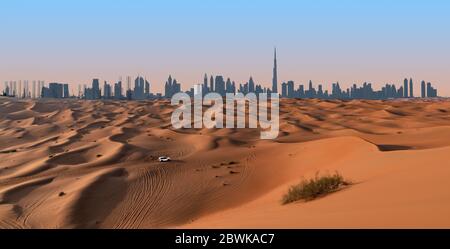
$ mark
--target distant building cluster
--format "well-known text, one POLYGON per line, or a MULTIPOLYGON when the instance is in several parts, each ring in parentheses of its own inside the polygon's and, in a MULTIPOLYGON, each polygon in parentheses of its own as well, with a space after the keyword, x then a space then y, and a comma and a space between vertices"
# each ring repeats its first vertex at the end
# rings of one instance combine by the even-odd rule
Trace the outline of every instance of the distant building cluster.
MULTIPOLYGON (((379 90, 374 90, 371 83, 366 82, 359 86, 354 84, 350 87, 345 89, 341 88, 339 82, 333 83, 331 91, 325 90, 322 84, 318 84, 316 88, 311 80, 306 87, 301 84, 296 87, 295 81, 289 81, 281 83, 281 94, 278 90, 278 75, 277 54, 275 49, 274 56, 274 62, 272 84, 272 88, 267 88, 255 82, 252 77, 245 83, 237 84, 229 78, 226 79, 222 76, 205 75, 202 83, 196 84, 186 92, 191 96, 201 95, 203 96, 209 93, 217 93, 224 96, 228 93, 241 93, 245 94, 252 93, 258 94, 263 93, 279 93, 280 97, 285 98, 306 98, 329 99, 368 99, 375 100, 405 98, 413 98, 417 97, 414 92, 414 83, 413 79, 404 79, 403 85, 398 87, 394 84, 387 84, 379 90)), ((91 87, 84 85, 82 90, 80 84, 78 87, 78 96, 72 95, 73 98, 77 98, 89 100, 113 99, 118 100, 142 100, 149 99, 170 98, 177 93, 182 91, 180 83, 170 75, 165 84, 163 94, 153 94, 150 90, 150 84, 145 77, 138 76, 134 81, 134 88, 131 87, 131 77, 126 77, 126 90, 125 90, 121 79, 112 85, 105 81, 102 88, 100 88, 100 79, 93 79, 91 87)), ((50 83, 47 87, 44 81, 33 81, 31 85, 26 81, 13 81, 5 82, 3 93, 4 96, 20 98, 67 98, 71 97, 68 84, 60 83, 50 83)), ((438 90, 429 82, 422 81, 420 85, 421 91, 420 98, 431 98, 438 97, 438 90)))
POLYGON ((209 93, 217 93, 224 96, 228 93, 241 93, 245 94, 252 93, 258 94, 263 93, 271 94, 272 93, 278 93, 278 74, 276 50, 275 49, 274 58, 273 78, 272 83, 272 89, 264 87, 261 85, 255 83, 252 77, 250 77, 249 81, 245 83, 237 85, 236 83, 229 78, 225 81, 223 76, 210 76, 209 81, 206 73, 204 77, 203 84, 197 84, 186 93, 190 94, 192 96, 198 94, 205 95, 209 93))
POLYGON ((51 83, 50 82, 49 87, 42 87, 41 92, 41 97, 44 98, 68 98, 70 97, 69 93, 69 89, 68 84, 55 83, 51 83))
POLYGON ((90 88, 84 85, 84 91, 79 90, 79 97, 88 100, 112 99, 119 100, 141 100, 150 99, 161 98, 160 94, 155 95, 150 92, 150 83, 144 77, 138 76, 134 82, 134 88, 131 88, 131 77, 127 77, 127 89, 124 95, 124 90, 122 80, 120 80, 112 85, 105 81, 101 90, 100 87, 100 83, 99 79, 93 79, 92 85, 90 88))
MULTIPOLYGON (((282 89, 281 98, 306 98, 329 99, 366 99, 377 100, 401 98, 415 98, 413 79, 404 79, 404 85, 398 88, 393 84, 387 84, 379 90, 374 90, 371 83, 364 82, 362 86, 358 87, 355 83, 352 87, 346 89, 342 89, 339 83, 333 83, 331 92, 324 90, 322 84, 319 84, 317 89, 314 87, 312 82, 310 81, 307 89, 302 85, 295 89, 295 84, 292 80, 282 84, 282 89)), ((430 98, 437 97, 437 90, 429 83, 425 84, 425 81, 422 81, 421 88, 421 98, 430 98)))
POLYGON ((172 79, 172 76, 169 76, 169 77, 165 84, 165 95, 163 95, 167 98, 170 98, 177 93, 181 92, 181 84, 177 82, 177 80, 176 79, 172 79))
MULTIPOLYGON (((260 85, 256 84, 255 83, 252 77, 250 77, 249 81, 243 84, 239 84, 239 86, 233 81, 229 78, 225 81, 224 77, 219 75, 220 76, 210 76, 209 81, 207 76, 205 73, 203 84, 197 84, 187 92, 189 95, 194 96, 200 94, 204 96, 209 93, 217 93, 224 96, 228 93, 237 93, 237 92, 246 94, 249 93, 257 93, 255 94, 264 93, 269 93, 272 91, 268 88, 265 88, 260 85)), ((171 95, 166 95, 166 97, 171 95)))
MULTIPOLYGON (((289 81, 281 83, 281 90, 280 97, 285 98, 305 98, 328 99, 369 99, 376 100, 402 98, 414 98, 414 86, 413 79, 405 79, 403 85, 398 88, 393 84, 387 84, 380 90, 374 90, 371 83, 364 82, 359 88, 355 83, 352 87, 346 89, 342 89, 339 83, 333 83, 331 92, 324 89, 323 85, 319 84, 316 90, 311 80, 306 88, 302 83, 297 88, 294 81, 289 81)), ((208 83, 208 76, 205 74, 203 84, 196 84, 189 92, 191 95, 200 94, 204 95, 211 92, 218 93, 223 96, 227 93, 234 93, 238 92, 244 94, 253 93, 257 94, 262 93, 278 93, 278 78, 277 55, 275 49, 274 58, 274 62, 272 84, 272 89, 263 87, 255 82, 251 76, 247 83, 237 86, 235 82, 228 78, 225 82, 223 76, 211 76, 208 83)), ((422 81, 421 88, 421 98, 432 98, 438 96, 437 91, 429 82, 422 81)), ((170 97, 174 94, 167 94, 167 89, 165 97, 170 97)))
POLYGON ((32 81, 31 85, 28 80, 20 81, 9 81, 4 82, 4 89, 2 95, 4 96, 20 98, 24 99, 29 98, 35 99, 38 98, 69 98, 69 85, 62 83, 50 83, 47 87, 44 81, 32 81))

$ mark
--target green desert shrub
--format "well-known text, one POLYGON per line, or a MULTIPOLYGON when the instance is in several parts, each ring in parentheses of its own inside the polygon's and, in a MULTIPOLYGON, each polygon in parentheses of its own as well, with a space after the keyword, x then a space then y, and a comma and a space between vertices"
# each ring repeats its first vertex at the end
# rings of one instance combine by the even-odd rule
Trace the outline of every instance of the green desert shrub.
POLYGON ((310 201, 323 196, 337 191, 341 189, 346 186, 350 185, 350 182, 346 181, 342 175, 337 172, 335 174, 319 176, 319 174, 316 174, 315 178, 308 180, 303 180, 300 184, 293 186, 289 189, 288 193, 283 196, 282 203, 287 204, 299 201, 310 201))

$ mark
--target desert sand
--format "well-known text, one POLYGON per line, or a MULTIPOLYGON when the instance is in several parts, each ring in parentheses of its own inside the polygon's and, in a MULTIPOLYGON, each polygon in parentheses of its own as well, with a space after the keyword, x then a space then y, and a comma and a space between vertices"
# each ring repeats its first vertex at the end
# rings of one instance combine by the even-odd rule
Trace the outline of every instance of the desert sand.
POLYGON ((0 228, 306 228, 450 228, 450 100, 364 101, 282 100, 280 112, 280 137, 270 141, 259 139, 260 131, 248 129, 205 129, 173 130, 170 121, 173 109, 167 101, 136 102, 64 100, 17 100, 0 97, 0 228), (281 198, 291 186, 320 172, 338 172, 354 183, 351 187, 313 201, 281 205, 281 198), (168 163, 158 163, 158 156, 169 156, 175 161, 168 163))

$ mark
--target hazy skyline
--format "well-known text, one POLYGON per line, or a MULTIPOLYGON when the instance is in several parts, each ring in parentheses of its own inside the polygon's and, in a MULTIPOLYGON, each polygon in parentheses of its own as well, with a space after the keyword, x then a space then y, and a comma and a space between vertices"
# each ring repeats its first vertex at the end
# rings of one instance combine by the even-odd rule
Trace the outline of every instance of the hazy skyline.
POLYGON ((430 81, 440 90, 439 95, 450 96, 450 81, 448 74, 450 51, 450 35, 447 31, 449 22, 450 2, 434 0, 430 1, 405 0, 333 1, 329 0, 309 1, 239 1, 235 0, 219 1, 173 1, 77 0, 58 1, 54 0, 33 1, 29 0, 0 1, 2 13, 0 28, 3 34, 0 49, 0 82, 12 80, 39 80, 65 82, 72 84, 91 84, 93 77, 113 83, 121 77, 145 75, 152 85, 152 92, 162 92, 167 75, 172 74, 186 89, 196 83, 202 83, 204 73, 229 77, 238 83, 246 82, 251 75, 257 83, 270 87, 272 79, 273 47, 278 48, 278 73, 279 83, 293 79, 297 84, 306 84, 310 80, 317 84, 322 83, 326 89, 331 89, 331 82, 339 81, 344 88, 353 83, 372 82, 376 88, 389 82, 400 86, 405 77, 415 79, 415 92, 419 93, 420 80, 430 81))

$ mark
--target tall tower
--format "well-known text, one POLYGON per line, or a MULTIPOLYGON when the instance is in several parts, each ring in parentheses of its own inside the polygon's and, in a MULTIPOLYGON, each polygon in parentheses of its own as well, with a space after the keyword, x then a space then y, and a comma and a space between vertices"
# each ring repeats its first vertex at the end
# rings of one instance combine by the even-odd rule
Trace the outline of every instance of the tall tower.
POLYGON ((211 74, 210 81, 210 90, 209 88, 210 92, 215 92, 216 90, 214 87, 214 79, 212 75, 211 74))
POLYGON ((93 79, 92 85, 93 99, 101 99, 101 93, 99 85, 99 79, 93 79))
POLYGON ((203 84, 204 86, 202 87, 207 88, 208 88, 208 78, 206 72, 204 76, 204 80, 203 84))
POLYGON ((408 79, 405 78, 404 83, 404 90, 403 88, 404 92, 403 97, 406 98, 408 98, 409 93, 408 88, 408 79))
POLYGON ((22 80, 19 80, 18 95, 19 98, 22 98, 23 97, 23 93, 22 80))
POLYGON ((41 98, 42 90, 41 82, 42 81, 38 80, 37 89, 37 98, 41 98))
POLYGON ((422 81, 421 84, 421 96, 422 98, 426 98, 426 85, 425 81, 422 81))
POLYGON ((33 80, 32 85, 32 98, 35 99, 36 97, 36 82, 37 81, 33 80))
POLYGON ((408 97, 414 98, 414 92, 413 81, 411 77, 410 82, 409 88, 410 92, 410 96, 408 97))
POLYGON ((277 63, 277 52, 275 47, 274 52, 274 65, 273 72, 272 93, 278 93, 278 86, 277 63))

